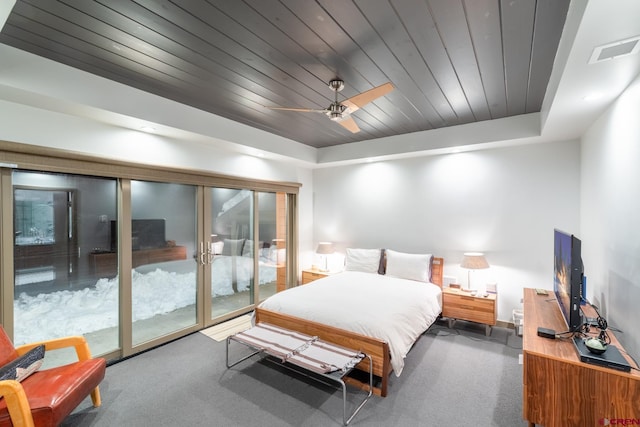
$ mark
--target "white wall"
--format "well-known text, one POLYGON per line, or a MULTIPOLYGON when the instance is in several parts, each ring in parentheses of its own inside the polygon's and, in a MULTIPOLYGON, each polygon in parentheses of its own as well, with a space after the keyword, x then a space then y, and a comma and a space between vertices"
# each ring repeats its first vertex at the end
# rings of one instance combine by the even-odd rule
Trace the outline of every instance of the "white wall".
POLYGON ((314 242, 325 240, 336 242, 342 249, 346 247, 386 248, 415 253, 432 253, 445 258, 445 275, 456 276, 464 286, 467 282, 467 271, 458 268, 464 251, 484 251, 491 269, 477 271, 471 281, 497 281, 499 291, 498 320, 511 321, 513 308, 520 307, 523 287, 553 288, 553 229, 557 228, 576 233, 579 226, 580 154, 578 140, 382 162, 322 169, 313 171, 314 193, 314 242))
POLYGON ((0 100, 0 140, 9 141, 75 151, 103 157, 153 165, 193 169, 251 178, 282 181, 297 181, 297 168, 292 164, 236 153, 215 147, 205 142, 189 141, 156 135, 110 125, 94 120, 46 110, 21 104, 0 100))
POLYGON ((591 127, 582 138, 581 214, 582 252, 587 278, 587 295, 589 300, 601 308, 601 313, 611 325, 621 329, 625 333, 617 335, 627 351, 637 358, 640 354, 640 332, 636 315, 640 300, 640 77, 638 77, 610 108, 591 127))

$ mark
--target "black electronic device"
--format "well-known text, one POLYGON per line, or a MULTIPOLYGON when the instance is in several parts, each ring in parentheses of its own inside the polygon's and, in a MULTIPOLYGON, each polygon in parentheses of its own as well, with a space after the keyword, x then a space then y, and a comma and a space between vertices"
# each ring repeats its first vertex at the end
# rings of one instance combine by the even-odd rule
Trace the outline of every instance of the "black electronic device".
POLYGON ((631 372, 631 367, 629 363, 620 352, 616 346, 609 344, 606 351, 601 354, 595 354, 588 349, 585 343, 585 339, 578 337, 574 337, 573 340, 579 355, 581 361, 587 363, 595 365, 614 369, 625 372, 631 372))
POLYGON ((537 331, 537 335, 541 337, 546 338, 554 339, 556 338, 556 334, 555 330, 547 328, 539 327, 538 327, 537 331))
POLYGON ((574 332, 579 330, 584 323, 581 311, 581 293, 584 270, 581 255, 581 241, 575 236, 556 229, 554 231, 554 292, 564 318, 567 324, 569 332, 574 332))

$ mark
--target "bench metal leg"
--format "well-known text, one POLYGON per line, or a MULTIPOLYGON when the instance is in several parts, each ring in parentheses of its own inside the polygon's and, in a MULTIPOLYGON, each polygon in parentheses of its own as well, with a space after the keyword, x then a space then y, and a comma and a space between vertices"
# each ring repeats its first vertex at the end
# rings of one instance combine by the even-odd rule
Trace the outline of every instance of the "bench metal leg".
POLYGON ((370 355, 365 356, 369 359, 370 368, 369 371, 369 389, 368 393, 362 401, 353 412, 347 420, 347 413, 346 390, 346 385, 342 379, 336 380, 339 381, 342 387, 343 397, 343 423, 346 427, 369 399, 372 395, 373 391, 372 359, 370 355))
POLYGON ((228 337, 226 341, 226 368, 230 368, 262 352, 259 350, 257 350, 252 353, 245 356, 234 362, 230 364, 229 359, 229 345, 231 341, 231 337, 228 337))

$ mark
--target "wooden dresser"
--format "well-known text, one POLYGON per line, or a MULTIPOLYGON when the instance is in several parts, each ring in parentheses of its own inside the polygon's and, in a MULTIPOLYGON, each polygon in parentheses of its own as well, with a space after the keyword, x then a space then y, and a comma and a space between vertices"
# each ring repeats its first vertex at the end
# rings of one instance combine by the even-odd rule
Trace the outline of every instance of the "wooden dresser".
MULTIPOLYGON (((134 268, 143 265, 169 261, 178 260, 183 260, 187 258, 187 254, 186 247, 182 246, 174 246, 170 247, 132 251, 132 267, 134 268)), ((100 277, 114 277, 118 271, 118 260, 116 252, 101 252, 89 254, 90 264, 94 274, 100 277)))
MULTIPOLYGON (((567 328, 554 295, 537 295, 534 289, 524 289, 523 374, 523 418, 529 422, 529 426, 540 425, 547 427, 578 427, 608 425, 626 425, 617 420, 632 420, 640 424, 640 372, 634 369, 628 373, 584 363, 580 361, 574 344, 570 339, 550 339, 537 336, 537 328, 542 326, 562 333, 567 328)), ((612 341, 624 355, 623 349, 613 334, 609 331, 612 341)), ((627 357, 632 366, 635 366, 631 358, 627 357)))

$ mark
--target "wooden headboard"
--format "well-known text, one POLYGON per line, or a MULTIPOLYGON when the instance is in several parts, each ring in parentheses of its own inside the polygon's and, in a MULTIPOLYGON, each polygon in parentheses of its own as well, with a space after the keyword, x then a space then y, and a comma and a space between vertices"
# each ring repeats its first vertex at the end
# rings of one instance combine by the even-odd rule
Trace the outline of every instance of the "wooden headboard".
POLYGON ((431 276, 431 282, 441 287, 442 289, 443 283, 443 275, 444 259, 440 257, 432 257, 431 276))

